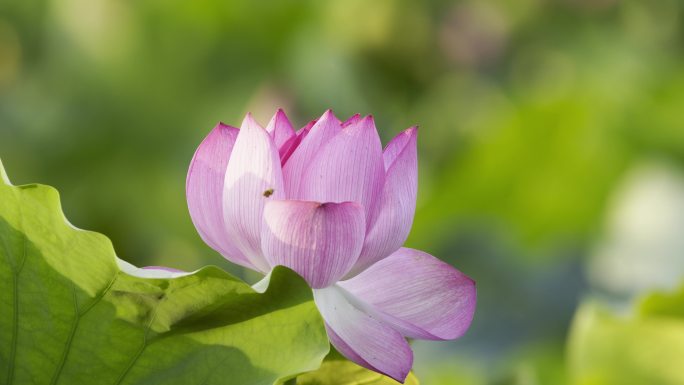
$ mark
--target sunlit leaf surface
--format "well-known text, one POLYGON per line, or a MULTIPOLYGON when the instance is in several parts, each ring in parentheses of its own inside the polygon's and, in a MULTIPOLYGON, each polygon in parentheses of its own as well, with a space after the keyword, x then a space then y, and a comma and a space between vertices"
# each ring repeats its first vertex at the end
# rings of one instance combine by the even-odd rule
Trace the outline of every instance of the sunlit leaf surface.
POLYGON ((668 294, 660 293, 648 296, 641 303, 636 315, 618 316, 596 304, 590 303, 584 304, 577 313, 569 341, 569 368, 575 385, 610 385, 614 384, 629 385, 633 384, 668 385, 684 384, 684 372, 681 367, 684 350, 684 287, 677 292, 668 294))
POLYGON ((329 347, 322 321, 311 299, 311 292, 306 283, 293 272, 284 268, 274 269, 267 292, 256 293, 250 286, 216 267, 206 267, 189 275, 176 278, 156 279, 134 277, 119 270, 111 242, 101 234, 79 230, 68 224, 63 215, 56 189, 40 185, 10 186, 0 165, 6 183, 0 183, 0 384, 272 384, 280 378, 318 368, 329 347))

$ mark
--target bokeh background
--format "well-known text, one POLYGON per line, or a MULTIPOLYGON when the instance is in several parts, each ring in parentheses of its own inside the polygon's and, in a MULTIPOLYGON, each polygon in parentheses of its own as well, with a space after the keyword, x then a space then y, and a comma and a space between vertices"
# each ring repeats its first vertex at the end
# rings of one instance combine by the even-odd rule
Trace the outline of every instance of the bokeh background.
POLYGON ((67 215, 75 225, 108 234, 121 257, 139 265, 163 265, 192 270, 206 264, 216 264, 253 282, 257 277, 234 267, 201 242, 189 218, 184 195, 185 172, 196 147, 218 120, 237 126, 248 110, 264 125, 278 106, 286 109, 296 126, 301 126, 330 107, 343 119, 354 113, 373 114, 385 141, 409 125, 419 124, 420 188, 415 224, 407 244, 440 256, 478 281, 478 311, 469 334, 456 342, 415 342, 417 374, 425 385, 488 384, 684 384, 684 291, 673 292, 684 280, 684 4, 675 0, 477 0, 467 1, 355 0, 309 1, 52 0, 0 0, 0 155, 14 183, 42 182, 59 188, 67 215))

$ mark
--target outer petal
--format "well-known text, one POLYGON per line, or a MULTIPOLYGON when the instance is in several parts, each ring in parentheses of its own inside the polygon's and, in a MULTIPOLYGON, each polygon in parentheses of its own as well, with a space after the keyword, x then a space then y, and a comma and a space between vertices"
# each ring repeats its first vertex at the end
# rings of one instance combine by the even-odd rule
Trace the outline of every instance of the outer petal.
POLYGON ((359 299, 364 309, 403 333, 406 337, 425 339, 444 340, 458 338, 466 332, 473 318, 476 302, 475 282, 471 279, 451 266, 424 252, 401 247, 397 252, 378 262, 354 278, 337 284, 359 299))
POLYGON ((407 342, 400 333, 357 308, 352 300, 344 290, 336 286, 332 286, 327 288, 314 291, 314 300, 326 323, 329 338, 336 349, 346 357, 360 365, 387 375, 403 383, 411 368, 413 361, 413 354, 407 342))
POLYGON ((254 269, 253 265, 249 261, 235 245, 229 241, 224 223, 222 196, 226 169, 239 129, 219 123, 202 142, 196 151, 190 165, 186 182, 186 193, 190 215, 195 226, 203 240, 210 246, 232 262, 254 269))
POLYGON ((356 274, 381 259, 387 256, 401 247, 408 237, 412 224, 416 207, 417 185, 417 128, 413 127, 406 130, 393 139, 388 145, 383 155, 387 171, 385 181, 376 216, 370 225, 363 249, 358 261, 351 274, 356 274))
POLYGON ((321 116, 305 135, 298 146, 292 152, 288 159, 283 164, 283 171, 285 187, 288 199, 303 199, 300 193, 300 186, 302 175, 320 148, 333 137, 342 130, 340 122, 334 115, 330 109, 321 116))
POLYGON ((369 223, 372 213, 383 186, 384 174, 381 143, 372 118, 369 116, 345 128, 327 143, 318 153, 304 174, 300 190, 302 199, 317 201, 332 202, 353 201, 362 204, 366 212, 367 223, 369 223))
POLYGON ((226 230, 232 241, 255 267, 263 272, 269 271, 270 267, 264 258, 261 249, 260 237, 263 211, 266 201, 270 199, 280 199, 285 197, 279 154, 270 135, 252 119, 252 115, 248 114, 243 122, 235 143, 226 171, 223 195, 223 208, 226 230))
POLYGON ((346 274, 356 261, 362 246, 365 233, 365 222, 363 209, 360 205, 351 202, 339 203, 323 203, 300 201, 269 201, 265 207, 261 239, 263 252, 271 266, 282 265, 289 267, 304 277, 312 288, 321 288, 333 284, 346 274))
POLYGON ((292 125, 284 111, 282 109, 278 109, 269 123, 266 128, 266 131, 273 137, 275 145, 279 149, 281 149, 283 145, 296 135, 292 125))

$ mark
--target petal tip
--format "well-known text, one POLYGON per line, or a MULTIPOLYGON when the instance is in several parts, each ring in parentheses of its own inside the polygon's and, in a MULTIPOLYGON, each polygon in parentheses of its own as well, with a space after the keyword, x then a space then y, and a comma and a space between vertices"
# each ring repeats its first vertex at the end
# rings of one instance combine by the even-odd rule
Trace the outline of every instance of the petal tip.
POLYGON ((345 128, 357 122, 361 119, 361 115, 358 113, 356 113, 344 122, 342 123, 342 127, 345 128))
POLYGON ((412 349, 409 346, 405 355, 406 361, 404 362, 397 362, 398 368, 395 369, 389 368, 384 369, 380 368, 375 368, 373 369, 395 380, 400 383, 404 383, 413 366, 414 357, 412 349))
POLYGON ((219 121, 214 128, 216 130, 222 130, 229 129, 233 128, 233 127, 221 121, 219 121))
POLYGON ((221 121, 219 121, 211 130, 207 135, 207 137, 205 137, 205 140, 210 137, 217 135, 225 134, 237 129, 237 128, 229 125, 221 121))
MULTIPOLYGON (((287 115, 282 108, 278 108, 269 122, 265 129, 268 132, 280 139, 281 142, 285 141, 294 135, 294 130, 292 125, 287 115)), ((284 143, 279 143, 281 145, 284 143)))
POLYGON ((289 119, 283 108, 278 108, 275 113, 273 117, 273 120, 280 120, 284 119, 285 120, 289 123, 289 119))
POLYGON ((374 118, 372 114, 369 114, 357 122, 359 126, 361 129, 372 130, 377 130, 375 123, 374 118))
POLYGON ((466 275, 461 273, 461 277, 465 279, 461 286, 465 286, 465 291, 464 295, 467 297, 465 306, 463 308, 463 316, 455 319, 451 329, 451 333, 445 334, 443 340, 454 340, 460 338, 466 334, 472 324, 477 305, 477 293, 475 280, 466 275))
POLYGON ((257 123, 253 116, 252 112, 247 112, 243 121, 241 125, 241 129, 245 129, 261 128, 263 129, 259 123, 257 123))
POLYGON ((327 109, 323 114, 318 120, 318 121, 322 121, 331 120, 339 122, 339 120, 334 113, 332 109, 327 109))

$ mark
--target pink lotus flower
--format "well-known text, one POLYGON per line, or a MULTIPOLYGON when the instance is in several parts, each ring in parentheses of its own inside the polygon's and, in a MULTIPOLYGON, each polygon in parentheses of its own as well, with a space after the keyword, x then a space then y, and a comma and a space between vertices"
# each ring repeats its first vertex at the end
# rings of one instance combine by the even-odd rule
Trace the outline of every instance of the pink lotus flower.
POLYGON ((331 343, 347 358, 365 367, 403 381, 412 367, 413 354, 405 338, 440 340, 455 339, 464 334, 472 321, 476 300, 475 282, 449 265, 422 251, 401 247, 408 236, 414 215, 417 190, 417 128, 412 127, 399 134, 383 149, 372 117, 354 116, 342 124, 329 110, 296 133, 284 112, 279 109, 264 130, 248 113, 239 129, 222 124, 217 125, 199 146, 190 165, 186 188, 189 209, 193 222, 204 241, 230 261, 266 274, 276 265, 283 265, 299 273, 313 289, 315 302, 324 320, 331 343))

